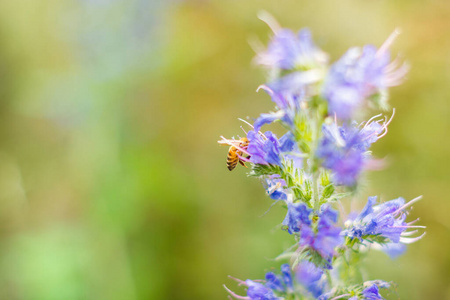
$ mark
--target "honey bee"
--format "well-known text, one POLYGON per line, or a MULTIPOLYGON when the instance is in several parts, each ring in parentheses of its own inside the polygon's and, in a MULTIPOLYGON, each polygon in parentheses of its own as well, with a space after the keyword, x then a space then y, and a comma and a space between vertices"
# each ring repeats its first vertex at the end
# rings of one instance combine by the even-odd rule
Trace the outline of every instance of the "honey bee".
MULTIPOLYGON (((227 156, 227 166, 230 171, 231 171, 236 167, 238 162, 243 166, 246 167, 246 166, 243 160, 239 157, 243 155, 243 152, 234 146, 230 146, 227 156)), ((249 140, 245 137, 244 137, 240 139, 239 148, 245 148, 249 145, 249 140)))

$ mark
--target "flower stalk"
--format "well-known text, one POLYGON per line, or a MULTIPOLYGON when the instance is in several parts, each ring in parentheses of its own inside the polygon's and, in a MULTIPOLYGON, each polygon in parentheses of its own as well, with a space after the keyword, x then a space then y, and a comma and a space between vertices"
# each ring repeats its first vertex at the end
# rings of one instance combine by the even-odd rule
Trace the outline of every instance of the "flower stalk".
POLYGON ((274 111, 262 114, 251 124, 244 121, 250 127, 244 141, 221 137, 219 143, 231 147, 227 158, 249 167, 249 175, 260 178, 269 197, 287 209, 282 229, 292 236, 295 243, 295 247, 284 252, 278 259, 287 259, 288 263, 281 265, 281 272, 268 272, 263 280, 237 280, 239 284, 247 287, 247 296, 241 296, 225 287, 231 297, 238 299, 262 300, 283 299, 384 299, 379 290, 388 289, 392 285, 381 280, 368 280, 360 271, 363 258, 369 249, 380 249, 395 258, 406 250, 406 245, 420 240, 424 235, 419 233, 425 226, 413 225, 417 221, 406 221, 411 208, 421 197, 406 202, 403 197, 380 203, 376 196, 370 197, 360 213, 354 212, 344 219, 333 206, 342 205, 349 196, 353 196, 369 166, 374 165, 370 146, 386 134, 395 112, 394 108, 389 119, 378 114, 362 122, 370 106, 382 110, 388 107, 386 92, 387 88, 400 84, 409 69, 406 64, 400 65, 398 60, 390 61, 389 48, 400 31, 395 31, 379 49, 371 45, 350 49, 336 62, 330 65, 327 54, 316 46, 308 29, 302 29, 297 33, 281 27, 272 16, 264 12, 259 15, 273 29, 273 36, 266 50, 258 52, 255 61, 268 70, 269 80, 258 88, 268 94, 275 105, 274 111), (272 123, 279 123, 287 131, 280 138, 270 131, 261 131, 272 123))

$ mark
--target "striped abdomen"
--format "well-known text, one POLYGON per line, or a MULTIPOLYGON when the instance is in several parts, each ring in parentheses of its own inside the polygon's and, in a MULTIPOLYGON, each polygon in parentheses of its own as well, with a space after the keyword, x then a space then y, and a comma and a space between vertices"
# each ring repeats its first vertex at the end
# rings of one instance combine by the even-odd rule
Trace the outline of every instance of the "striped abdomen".
POLYGON ((238 150, 236 147, 232 146, 229 149, 227 156, 227 166, 230 171, 231 171, 236 167, 238 162, 239 162, 239 156, 237 155, 242 155, 242 151, 238 150))
MULTIPOLYGON (((242 165, 245 166, 245 165, 244 161, 239 158, 243 155, 243 152, 234 146, 230 146, 227 157, 227 166, 230 171, 231 171, 236 167, 238 162, 242 165)), ((239 148, 242 149, 246 150, 248 146, 249 142, 249 140, 245 137, 244 137, 240 139, 239 148)))

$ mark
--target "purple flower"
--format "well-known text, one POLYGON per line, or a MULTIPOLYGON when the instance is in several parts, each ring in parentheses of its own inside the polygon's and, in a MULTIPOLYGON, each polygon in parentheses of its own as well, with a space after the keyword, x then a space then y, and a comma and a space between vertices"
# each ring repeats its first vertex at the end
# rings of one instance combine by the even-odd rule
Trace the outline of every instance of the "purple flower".
MULTIPOLYGON (((252 300, 278 300, 281 298, 276 297, 273 291, 272 287, 269 287, 272 284, 274 284, 276 288, 279 283, 276 279, 272 279, 270 275, 269 276, 271 279, 269 286, 266 286, 262 284, 248 279, 245 282, 238 279, 234 279, 242 285, 246 285, 248 287, 247 292, 247 297, 242 296, 238 295, 229 289, 224 285, 224 287, 228 292, 232 296, 237 299, 252 300)), ((281 288, 285 288, 281 286, 281 288)))
POLYGON ((421 199, 421 196, 405 204, 405 200, 401 198, 394 199, 378 205, 375 205, 377 201, 377 197, 369 197, 366 205, 359 215, 353 221, 349 219, 346 223, 347 229, 342 233, 346 236, 352 239, 357 239, 362 242, 366 239, 377 237, 385 238, 385 242, 389 242, 386 250, 394 256, 405 250, 403 247, 391 247, 389 243, 401 243, 408 244, 419 240, 423 235, 413 238, 408 238, 418 230, 408 232, 407 229, 426 228, 423 226, 416 226, 412 225, 415 221, 409 223, 405 222, 408 212, 405 210, 414 203, 421 199))
MULTIPOLYGON (((281 156, 286 160, 292 161, 294 167, 298 168, 302 168, 302 160, 298 146, 294 139, 294 136, 289 132, 284 135, 279 139, 272 132, 268 131, 263 134, 254 130, 248 132, 247 136, 249 143, 244 152, 250 156, 248 160, 253 163, 266 165, 269 164, 281 166, 282 165, 281 156)), ((268 182, 268 186, 270 187, 272 183, 268 182)), ((284 181, 281 185, 285 185, 284 181)), ((278 185, 278 182, 274 183, 278 185)))
POLYGON ((380 124, 381 120, 372 122, 373 118, 360 129, 355 124, 338 127, 335 123, 328 125, 324 125, 322 129, 323 135, 320 141, 316 155, 323 160, 322 163, 324 167, 332 170, 335 183, 349 186, 355 183, 365 164, 368 154, 366 153, 370 146, 387 132, 387 126, 390 121, 380 124))
POLYGON ((281 298, 276 297, 271 289, 264 286, 263 284, 255 282, 251 280, 246 280, 246 285, 248 286, 247 295, 251 300, 276 300, 281 298))
POLYGON ((309 30, 303 29, 296 35, 291 31, 286 29, 276 30, 275 36, 269 44, 267 51, 259 53, 256 60, 260 64, 265 65, 274 71, 275 78, 265 85, 259 87, 263 89, 271 96, 273 102, 277 105, 278 111, 270 114, 262 114, 255 123, 255 128, 279 120, 289 126, 293 126, 293 122, 296 115, 300 111, 301 103, 306 100, 313 94, 317 94, 316 90, 308 87, 322 81, 325 75, 325 66, 328 60, 328 56, 314 45, 309 30), (290 70, 291 72, 280 77, 279 70, 290 70))
POLYGON ((307 261, 302 261, 298 266, 296 273, 296 277, 297 281, 301 284, 316 298, 323 294, 326 284, 322 277, 324 271, 314 265, 314 263, 307 261))
POLYGON ((303 99, 302 95, 294 95, 286 93, 277 92, 270 87, 265 85, 261 85, 258 89, 263 89, 270 95, 272 100, 276 105, 278 109, 276 112, 270 113, 265 113, 261 114, 259 118, 255 121, 254 126, 254 130, 258 132, 263 125, 272 123, 276 121, 281 121, 286 125, 290 127, 294 126, 294 119, 301 109, 301 103, 303 99))
POLYGON ((293 288, 293 283, 292 278, 290 265, 288 264, 283 264, 281 267, 281 272, 284 284, 285 284, 288 290, 292 290, 293 288))
POLYGON ((328 258, 334 254, 334 249, 338 246, 342 244, 343 240, 341 236, 341 229, 333 225, 337 222, 338 215, 336 211, 335 211, 328 205, 324 204, 321 208, 321 211, 319 215, 318 228, 317 234, 313 243, 313 247, 316 251, 320 253, 323 258, 328 258))
POLYGON ((403 65, 397 69, 398 62, 394 60, 391 64, 388 48, 398 33, 394 32, 378 50, 372 45, 365 46, 362 50, 359 48, 352 48, 346 52, 340 60, 333 64, 325 81, 323 92, 324 97, 328 100, 330 114, 335 114, 342 119, 349 119, 357 109, 363 105, 366 98, 387 88, 393 86, 400 84, 408 69, 407 65, 403 65))
POLYGON ((313 86, 324 80, 325 71, 320 69, 312 69, 310 70, 293 72, 282 77, 276 79, 266 84, 272 91, 278 94, 282 95, 286 98, 292 98, 299 104, 306 101, 309 101, 310 97, 317 94, 318 89, 313 86))
POLYGON ((286 181, 282 179, 281 180, 280 175, 275 174, 277 175, 271 175, 264 179, 264 183, 266 190, 267 194, 269 195, 271 199, 276 200, 281 200, 286 201, 287 199, 287 192, 284 187, 286 187, 286 181))
POLYGON ((307 226, 311 225, 310 216, 312 210, 308 208, 305 204, 299 202, 297 203, 288 203, 288 211, 284 220, 282 224, 288 227, 288 231, 291 235, 295 232, 299 232, 302 225, 307 225, 307 226))
POLYGON ((280 143, 277 138, 272 132, 268 131, 263 135, 257 132, 253 131, 249 131, 247 135, 249 142, 247 149, 247 151, 250 155, 250 162, 257 164, 271 164, 281 166, 280 153, 280 143))
POLYGON ((304 226, 301 230, 301 237, 299 242, 300 246, 308 246, 316 251, 324 258, 329 258, 336 253, 335 252, 334 249, 338 246, 342 244, 342 238, 340 235, 341 231, 339 227, 332 226, 319 228, 318 232, 315 234, 311 228, 304 226))
POLYGON ((271 290, 283 292, 285 291, 285 287, 282 282, 280 276, 272 272, 269 272, 265 274, 266 282, 265 286, 271 289, 271 290))
POLYGON ((276 31, 274 36, 269 43, 267 50, 259 53, 256 58, 257 63, 272 69, 282 69, 286 70, 299 69, 305 69, 313 67, 317 65, 326 63, 328 58, 326 54, 319 49, 313 42, 310 31, 307 29, 302 29, 296 34, 292 31, 288 29, 281 29, 276 31))
POLYGON ((288 231, 291 235, 295 232, 300 232, 300 238, 299 245, 305 247, 309 247, 319 253, 323 258, 328 259, 335 253, 334 249, 342 243, 341 231, 339 227, 334 226, 337 220, 337 213, 329 207, 323 204, 320 214, 319 212, 319 220, 316 227, 312 226, 314 225, 310 220, 310 215, 312 211, 303 204, 299 203, 288 205, 288 212, 283 224, 288 226, 288 231))
POLYGON ((236 294, 224 286, 227 291, 236 299, 255 300, 273 300, 282 299, 275 296, 274 292, 289 293, 293 292, 293 284, 292 277, 289 264, 283 264, 281 267, 281 276, 271 272, 266 273, 265 277, 267 282, 264 284, 250 280, 247 280, 244 282, 238 279, 234 279, 242 285, 246 285, 248 287, 247 292, 247 297, 240 296, 236 294))
POLYGON ((281 267, 281 276, 274 274, 276 273, 270 272, 266 273, 265 278, 266 278, 266 282, 265 286, 275 291, 285 292, 289 292, 293 290, 293 283, 292 279, 291 270, 289 264, 283 264, 281 267))
POLYGON ((363 290, 362 295, 364 300, 381 300, 385 299, 379 294, 379 289, 377 285, 375 284, 372 285, 368 287, 363 290))

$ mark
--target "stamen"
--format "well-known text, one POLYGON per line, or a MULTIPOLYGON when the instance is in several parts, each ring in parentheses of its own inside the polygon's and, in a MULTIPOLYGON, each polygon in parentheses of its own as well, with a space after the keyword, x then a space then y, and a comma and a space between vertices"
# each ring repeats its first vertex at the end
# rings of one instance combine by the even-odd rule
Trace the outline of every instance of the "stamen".
POLYGON ((418 230, 415 230, 407 232, 406 231, 402 233, 401 232, 401 236, 409 236, 413 235, 418 232, 418 230))
POLYGON ((257 88, 256 92, 259 92, 260 89, 262 89, 267 92, 270 96, 273 96, 274 95, 274 91, 272 89, 265 85, 261 85, 257 88))
POLYGON ((266 11, 262 10, 257 15, 257 16, 261 21, 265 22, 274 33, 277 33, 281 28, 281 27, 276 20, 271 14, 266 11))
POLYGON ((400 28, 396 28, 382 45, 379 49, 376 54, 376 56, 379 56, 383 54, 392 44, 401 32, 400 28))
POLYGON ((425 226, 415 225, 413 226, 405 225, 407 226, 393 226, 390 228, 421 228, 423 229, 427 227, 425 226))
POLYGON ((241 125, 240 127, 247 136, 248 134, 246 130, 244 130, 244 129, 241 125))
MULTIPOLYGON (((383 114, 380 114, 376 115, 369 119, 365 124, 364 127, 368 126, 371 122, 372 121, 376 118, 383 116, 381 115, 383 114)), ((361 125, 365 123, 363 122, 362 124, 361 122, 361 125)))
POLYGON ((393 111, 391 117, 388 122, 385 123, 386 126, 390 124, 393 119, 393 118, 395 114, 395 108, 393 108, 393 111))
POLYGON ((415 223, 421 219, 419 218, 417 218, 417 219, 406 224, 411 225, 415 223))
POLYGON ((415 203, 422 199, 422 195, 408 202, 398 209, 393 213, 394 216, 398 214, 398 213, 402 211, 409 206, 410 206, 415 203))
POLYGON ((395 108, 393 108, 393 112, 391 117, 388 121, 383 124, 383 126, 384 132, 380 135, 378 136, 378 140, 379 139, 385 136, 388 132, 388 126, 391 122, 392 121, 395 114, 395 108))
MULTIPOLYGON (((254 128, 254 126, 250 124, 250 123, 240 118, 237 119, 245 123, 251 127, 254 128)), ((268 138, 260 131, 257 132, 266 139, 268 138)), ((242 127, 241 125, 241 129, 246 133, 247 136, 247 133, 242 127)))
POLYGON ((250 297, 246 297, 238 295, 226 287, 225 283, 223 286, 229 294, 237 299, 250 300, 252 299, 250 297))
POLYGON ((404 80, 405 75, 407 74, 410 68, 409 64, 405 63, 403 63, 400 67, 395 70, 389 71, 385 70, 385 77, 383 81, 386 86, 395 86, 401 84, 404 80))
POLYGON ((340 295, 329 300, 335 300, 350 296, 352 295, 350 294, 342 294, 344 295, 340 295))
POLYGON ((237 145, 238 147, 241 142, 240 140, 228 139, 224 138, 226 137, 220 136, 222 139, 223 140, 219 140, 218 143, 221 144, 232 146, 236 147, 237 145))
POLYGON ((238 284, 239 286, 244 285, 246 285, 246 282, 234 277, 230 275, 228 275, 229 278, 235 280, 237 283, 238 281, 238 284))
POLYGON ((400 237, 400 240, 399 241, 404 244, 410 244, 415 242, 421 239, 425 236, 426 232, 423 233, 423 234, 418 237, 414 238, 410 238, 400 237))
MULTIPOLYGON (((336 122, 335 126, 329 131, 331 131, 333 135, 336 140, 338 146, 340 147, 344 147, 346 145, 345 141, 342 137, 339 131, 339 129, 336 122)), ((335 119, 335 123, 336 121, 335 119)))
MULTIPOLYGON (((253 51, 258 54, 259 53, 263 52, 265 50, 265 46, 257 37, 253 36, 248 38, 248 42, 253 51)), ((256 56, 254 60, 256 60, 257 57, 256 56)))
POLYGON ((387 65, 385 69, 384 68, 385 73, 390 73, 394 71, 399 68, 400 60, 398 56, 388 65, 387 65))
POLYGON ((254 128, 254 126, 247 121, 243 119, 239 118, 237 119, 245 123, 251 127, 254 128))

